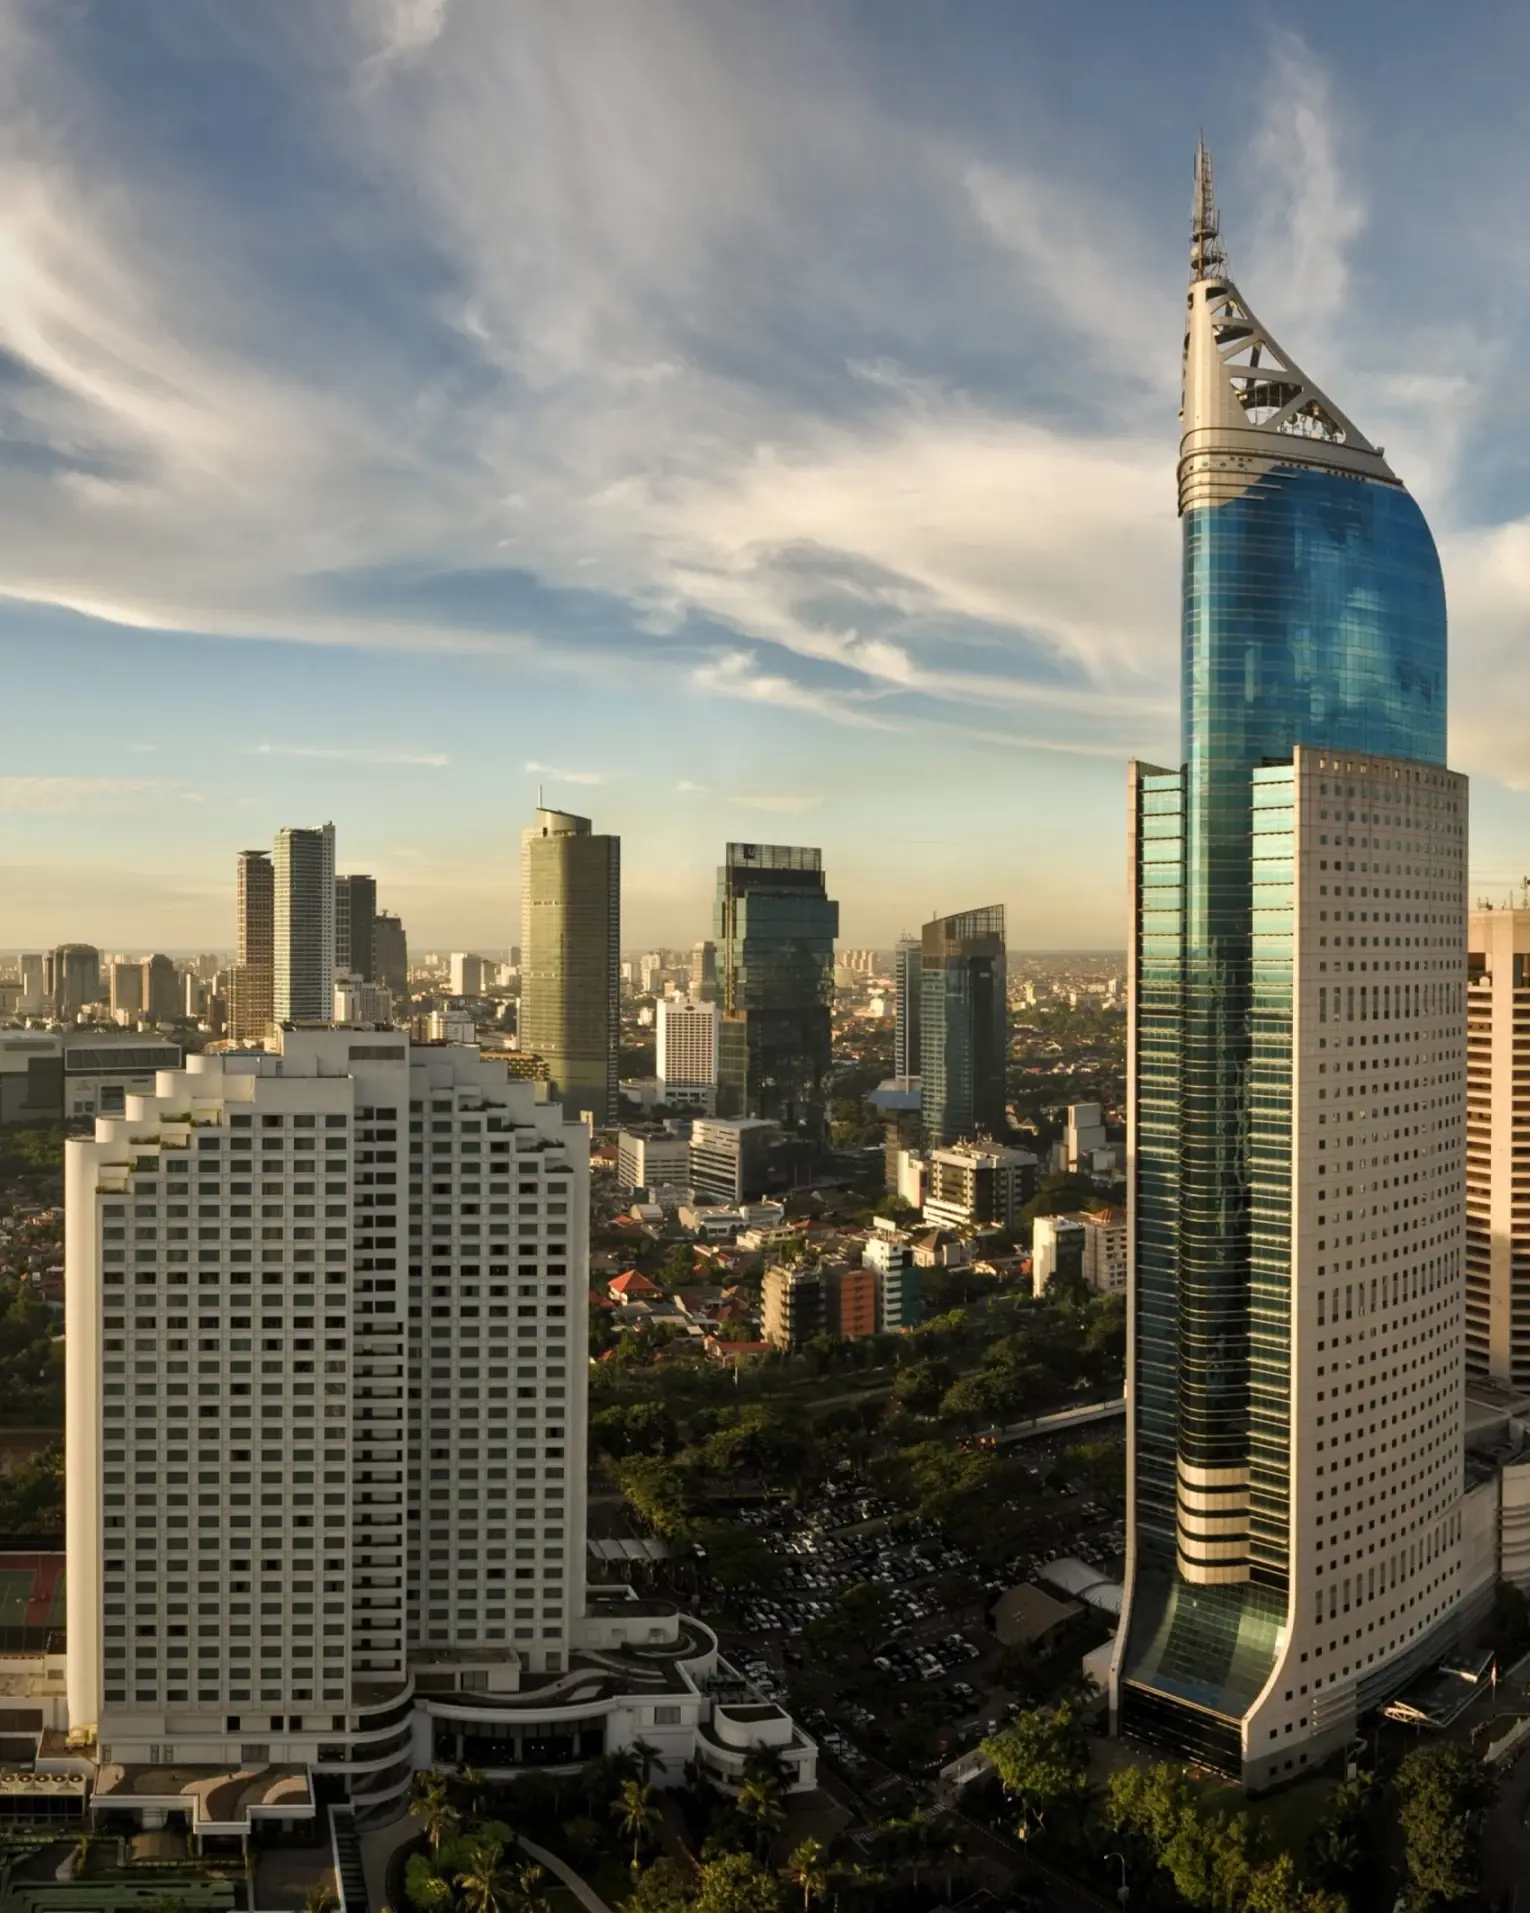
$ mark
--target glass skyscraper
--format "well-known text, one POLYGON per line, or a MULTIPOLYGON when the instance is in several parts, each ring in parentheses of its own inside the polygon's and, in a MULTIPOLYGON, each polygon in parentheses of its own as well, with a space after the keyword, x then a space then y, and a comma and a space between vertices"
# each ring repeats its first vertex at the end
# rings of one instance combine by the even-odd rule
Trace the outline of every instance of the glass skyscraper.
POLYGON ((1002 1138, 1007 1131, 1006 1080, 1008 1029, 1004 909, 996 905, 939 918, 923 926, 920 945, 921 1108, 926 1140, 932 1148, 980 1137, 1002 1138))
POLYGON ((1183 768, 1132 767, 1133 969, 1129 1034, 1129 1196, 1133 1261, 1129 1350, 1129 1585, 1111 1685, 1117 1726, 1265 1788, 1294 1776, 1348 1741, 1357 1720, 1451 1642, 1492 1590, 1462 1482, 1462 1251, 1466 781, 1445 769, 1446 623, 1440 568, 1424 518, 1383 457, 1270 336, 1228 274, 1204 149, 1198 154, 1179 467, 1183 552, 1183 768))
POLYGON ((719 1031, 718 1114, 768 1118, 816 1136, 822 1131, 831 1055, 834 941, 838 931, 838 903, 827 897, 820 849, 730 842, 717 877, 715 932, 722 1018, 719 1031))

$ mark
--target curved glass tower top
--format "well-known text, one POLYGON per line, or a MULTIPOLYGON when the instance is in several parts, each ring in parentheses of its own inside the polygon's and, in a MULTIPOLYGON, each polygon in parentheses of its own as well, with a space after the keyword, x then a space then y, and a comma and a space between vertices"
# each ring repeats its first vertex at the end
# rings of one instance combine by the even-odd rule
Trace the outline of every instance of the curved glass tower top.
POLYGON ((1184 522, 1183 753, 1191 766, 1211 755, 1244 763, 1288 756, 1295 745, 1310 743, 1443 764, 1445 752, 1446 630, 1443 585, 1434 543, 1421 513, 1382 455, 1280 347, 1233 284, 1220 241, 1209 157, 1203 145, 1197 157, 1196 196, 1184 358, 1178 505, 1184 522))

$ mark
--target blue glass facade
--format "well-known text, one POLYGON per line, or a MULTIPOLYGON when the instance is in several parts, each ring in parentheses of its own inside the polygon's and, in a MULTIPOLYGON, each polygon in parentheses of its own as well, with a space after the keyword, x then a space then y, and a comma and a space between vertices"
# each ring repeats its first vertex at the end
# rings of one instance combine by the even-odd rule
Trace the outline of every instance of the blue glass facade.
POLYGON ((1193 505, 1183 513, 1183 771, 1138 771, 1134 785, 1136 937, 1135 1103, 1134 1576, 1122 1678, 1122 1720, 1137 1732, 1237 1771, 1240 1722, 1274 1666, 1288 1605, 1293 814, 1290 759, 1298 744, 1444 763, 1447 623, 1434 543, 1415 501, 1394 481, 1294 462, 1271 465, 1219 503, 1193 505), (1217 1520, 1197 1522, 1185 1509, 1214 1507, 1217 1520))

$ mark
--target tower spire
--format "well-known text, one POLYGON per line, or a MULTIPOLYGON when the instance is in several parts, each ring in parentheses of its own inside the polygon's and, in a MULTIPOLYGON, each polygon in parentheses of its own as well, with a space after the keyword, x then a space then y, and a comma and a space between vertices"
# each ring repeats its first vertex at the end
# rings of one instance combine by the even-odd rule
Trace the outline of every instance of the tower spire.
POLYGON ((1226 258, 1221 241, 1214 192, 1212 158, 1202 133, 1198 140, 1195 162, 1191 252, 1191 283, 1226 276, 1226 258))

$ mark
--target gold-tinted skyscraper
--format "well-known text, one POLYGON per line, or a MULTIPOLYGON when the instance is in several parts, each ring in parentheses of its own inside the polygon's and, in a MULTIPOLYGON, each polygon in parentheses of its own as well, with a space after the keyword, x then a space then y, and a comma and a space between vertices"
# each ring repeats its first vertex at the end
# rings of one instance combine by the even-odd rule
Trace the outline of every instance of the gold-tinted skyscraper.
POLYGON ((235 1041, 258 1042, 263 1039, 273 1014, 274 944, 274 871, 269 853, 257 849, 239 852, 237 868, 237 960, 232 979, 228 1035, 235 1041))
POLYGON ((620 874, 620 839, 593 833, 589 819, 539 807, 535 826, 523 832, 521 1049, 545 1060, 553 1095, 571 1119, 591 1110, 598 1125, 616 1121, 618 1093, 620 874))

